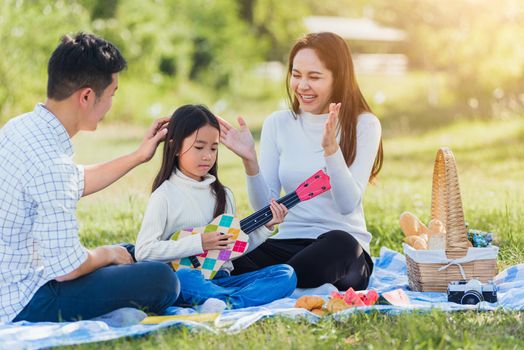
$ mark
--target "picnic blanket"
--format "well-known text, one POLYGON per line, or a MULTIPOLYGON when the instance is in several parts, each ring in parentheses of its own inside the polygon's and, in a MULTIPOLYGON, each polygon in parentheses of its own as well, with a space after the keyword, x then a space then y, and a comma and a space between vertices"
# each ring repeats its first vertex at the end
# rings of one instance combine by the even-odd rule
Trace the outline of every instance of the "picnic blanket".
MULTIPOLYGON (((298 289, 288 298, 281 299, 264 306, 225 311, 212 323, 199 322, 187 320, 171 320, 155 325, 147 325, 139 323, 145 315, 142 311, 134 309, 122 309, 94 320, 65 323, 37 323, 23 322, 0 324, 0 349, 16 350, 21 349, 37 349, 61 345, 67 345, 109 340, 127 336, 139 336, 167 327, 188 327, 194 331, 204 330, 212 332, 221 332, 236 333, 264 318, 278 315, 291 318, 303 317, 313 323, 321 318, 306 310, 293 307, 297 298, 303 295, 320 295, 327 298, 330 292, 336 290, 334 286, 327 284, 313 289, 298 289)), ((487 311, 498 309, 513 310, 524 310, 524 264, 515 265, 498 274, 494 280, 498 290, 498 303, 494 304, 483 302, 476 305, 461 305, 447 302, 446 293, 413 292, 408 289, 405 258, 401 253, 382 247, 379 258, 374 258, 375 265, 368 289, 374 289, 380 293, 402 288, 411 299, 410 307, 402 307, 387 305, 379 305, 347 309, 331 316, 337 319, 347 317, 356 312, 369 312, 373 310, 391 314, 415 310, 430 310, 435 308, 446 311, 465 310, 469 309, 487 311)), ((173 315, 196 314, 194 309, 172 307, 167 310, 167 314, 173 315)))

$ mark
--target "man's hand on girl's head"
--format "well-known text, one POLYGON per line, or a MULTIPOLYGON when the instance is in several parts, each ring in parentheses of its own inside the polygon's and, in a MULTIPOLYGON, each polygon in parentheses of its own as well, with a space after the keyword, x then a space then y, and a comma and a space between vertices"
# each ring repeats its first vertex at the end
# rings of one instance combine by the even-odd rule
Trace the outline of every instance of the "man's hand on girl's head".
POLYGON ((156 119, 148 129, 138 149, 134 152, 136 156, 139 163, 143 163, 149 161, 154 155, 158 145, 162 140, 164 140, 167 134, 167 129, 170 118, 168 117, 156 119))

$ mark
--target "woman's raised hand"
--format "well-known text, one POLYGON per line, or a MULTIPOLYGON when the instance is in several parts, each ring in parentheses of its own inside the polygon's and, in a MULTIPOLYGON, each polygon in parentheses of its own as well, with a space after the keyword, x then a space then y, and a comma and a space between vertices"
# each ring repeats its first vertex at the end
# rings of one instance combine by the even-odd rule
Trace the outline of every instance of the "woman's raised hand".
POLYGON ((325 124, 324 129, 322 142, 322 146, 324 150, 324 156, 329 156, 333 154, 337 151, 339 146, 336 138, 338 119, 338 115, 340 111, 341 103, 330 103, 329 108, 329 113, 328 118, 325 124))
POLYGON ((228 122, 220 117, 216 116, 220 124, 220 141, 229 149, 240 157, 243 161, 245 169, 247 174, 252 176, 258 174, 259 170, 256 153, 254 140, 250 130, 242 117, 237 118, 239 128, 237 129, 228 122))
POLYGON ((221 130, 220 141, 228 148, 244 160, 252 160, 256 159, 255 143, 252 134, 245 121, 242 117, 238 117, 237 120, 239 125, 238 129, 234 128, 229 122, 219 117, 216 118, 219 120, 221 130))

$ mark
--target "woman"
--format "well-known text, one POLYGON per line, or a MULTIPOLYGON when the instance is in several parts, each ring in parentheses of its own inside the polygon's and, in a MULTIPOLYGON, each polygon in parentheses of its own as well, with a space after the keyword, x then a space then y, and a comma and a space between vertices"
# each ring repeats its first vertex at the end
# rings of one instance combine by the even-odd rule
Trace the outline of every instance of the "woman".
POLYGON ((264 123, 261 136, 260 166, 257 160, 254 141, 244 119, 238 118, 240 129, 233 128, 227 121, 221 121, 221 142, 242 158, 247 175, 248 193, 251 204, 256 211, 267 204, 273 198, 278 198, 282 187, 286 193, 294 190, 301 182, 318 169, 325 168, 331 179, 331 191, 292 209, 279 229, 279 233, 248 254, 234 261, 234 273, 243 273, 271 265, 285 263, 294 267, 298 280, 298 287, 309 288, 332 282, 340 291, 352 287, 358 290, 367 288, 373 265, 370 255, 371 234, 367 231, 362 202, 367 183, 375 178, 380 170, 383 159, 380 122, 372 113, 361 92, 356 81, 349 47, 341 37, 332 33, 312 33, 301 38, 293 47, 289 56, 287 80, 288 94, 291 110, 278 111, 269 116, 264 123))

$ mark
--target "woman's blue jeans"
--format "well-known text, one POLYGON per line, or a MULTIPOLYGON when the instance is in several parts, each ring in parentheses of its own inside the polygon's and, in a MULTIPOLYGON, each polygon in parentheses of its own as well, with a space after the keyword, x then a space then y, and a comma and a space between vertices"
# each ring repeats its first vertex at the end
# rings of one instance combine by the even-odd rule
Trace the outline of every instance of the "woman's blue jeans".
POLYGON ((232 276, 226 271, 220 270, 212 280, 206 280, 200 271, 188 269, 181 269, 177 271, 177 275, 180 281, 181 287, 180 295, 175 305, 184 306, 192 306, 199 305, 209 298, 217 298, 229 304, 232 309, 261 305, 269 303, 275 300, 289 296, 296 287, 297 280, 293 268, 288 265, 282 264, 267 267, 254 271, 238 275, 232 276))
POLYGON ((21 312, 15 317, 14 322, 24 320, 33 322, 48 321, 72 321, 90 319, 124 307, 133 307, 148 312, 160 314, 168 307, 173 305, 178 296, 180 289, 179 281, 174 271, 167 264, 156 262, 140 262, 127 265, 115 265, 104 267, 86 275, 71 281, 61 282, 54 280, 48 282, 40 288, 21 312))

